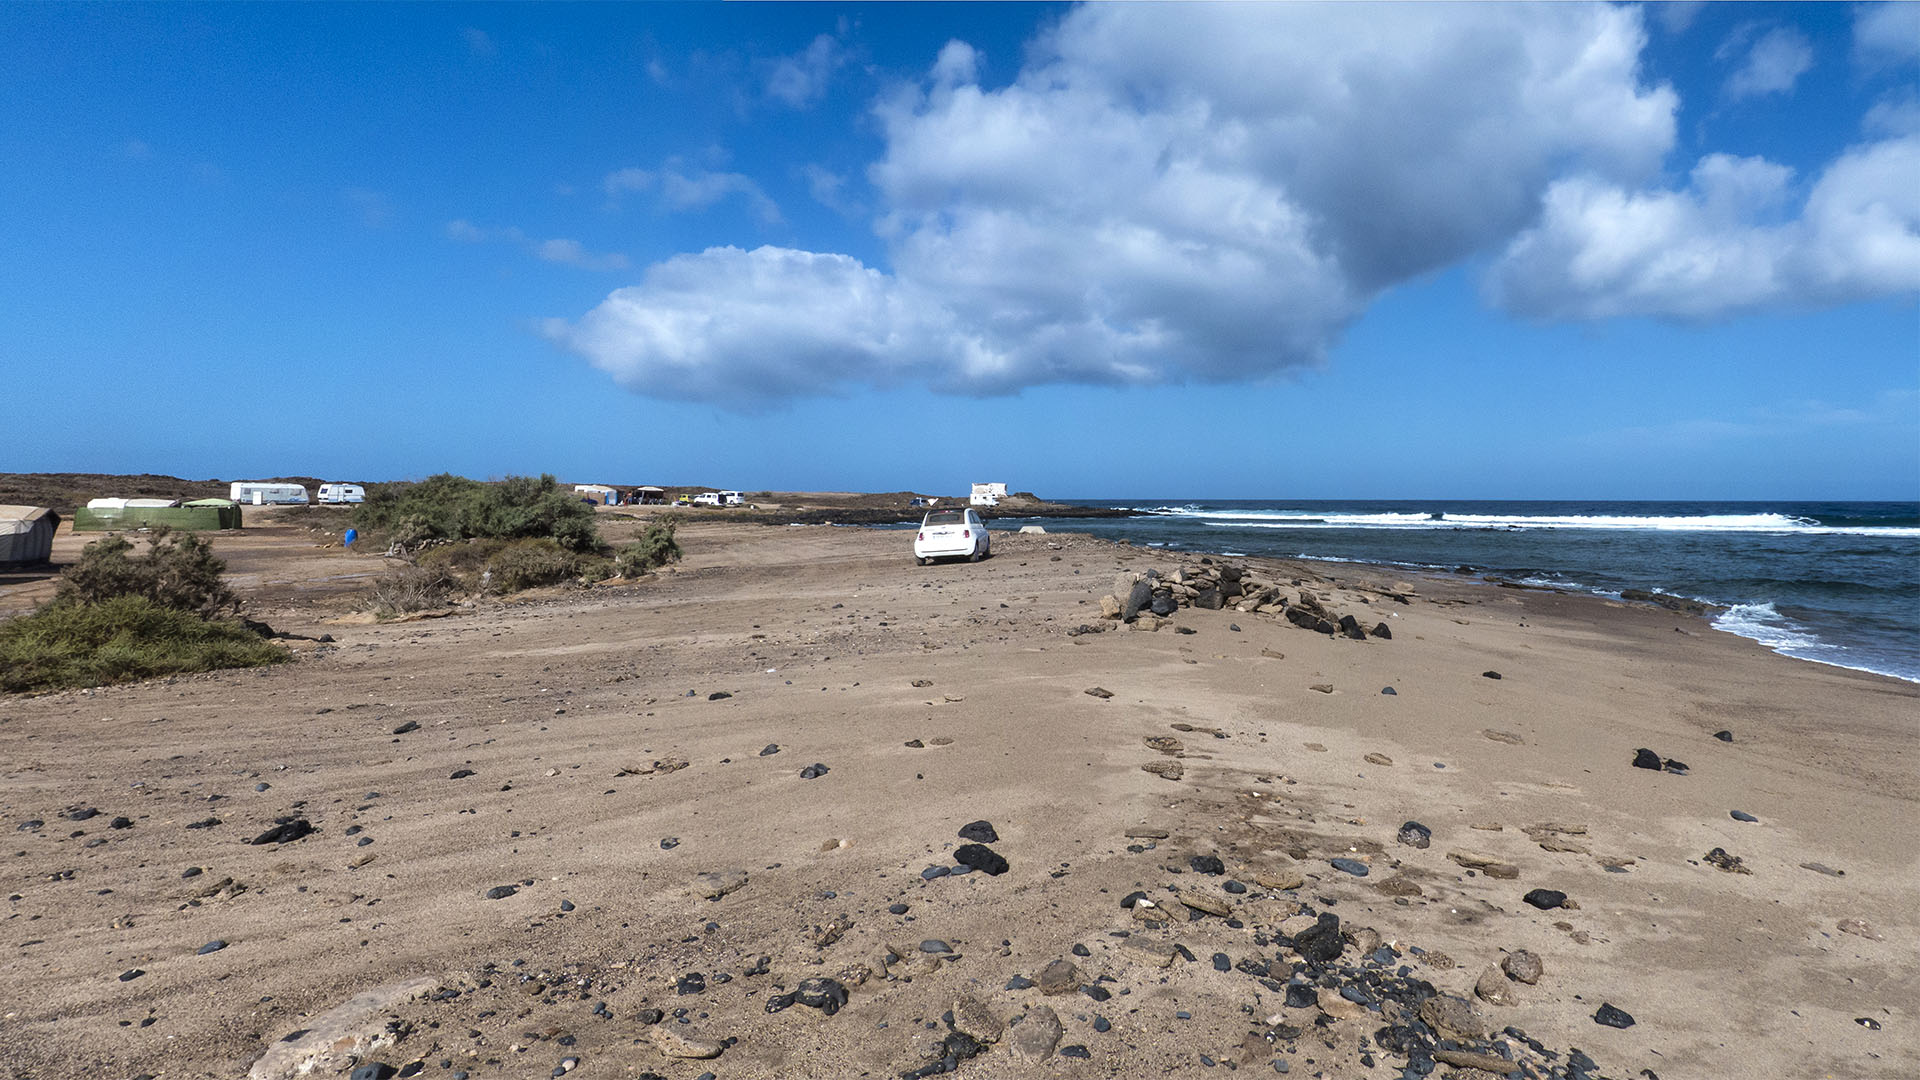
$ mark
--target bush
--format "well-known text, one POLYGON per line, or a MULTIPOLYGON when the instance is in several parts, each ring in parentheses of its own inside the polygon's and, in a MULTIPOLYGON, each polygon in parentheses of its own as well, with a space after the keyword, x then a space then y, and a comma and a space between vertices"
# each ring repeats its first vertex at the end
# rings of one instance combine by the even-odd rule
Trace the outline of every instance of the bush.
POLYGON ((556 541, 546 539, 521 540, 502 546, 488 559, 484 574, 487 589, 499 593, 509 593, 581 579, 596 580, 610 575, 612 565, 604 558, 568 550, 556 541))
POLYGON ((79 561, 62 575, 53 602, 60 605, 98 604, 121 597, 138 596, 160 606, 209 618, 237 611, 239 602, 221 578, 226 565, 212 553, 211 546, 196 534, 159 527, 149 532, 145 554, 133 556, 134 544, 118 535, 88 544, 79 561))
POLYGON ((95 685, 174 674, 263 665, 287 661, 290 654, 235 621, 208 618, 140 595, 118 595, 98 602, 54 601, 33 614, 0 623, 0 690, 19 693, 95 685))
POLYGON ((376 581, 372 594, 375 612, 383 617, 445 607, 459 584, 454 574, 444 566, 407 566, 376 581))
POLYGON ((636 541, 619 549, 614 558, 614 568, 619 577, 634 578, 680 558, 682 553, 675 537, 675 523, 669 518, 649 523, 636 541))
POLYGON ((353 525, 370 535, 378 534, 410 551, 431 540, 550 538, 569 551, 582 552, 595 550, 599 544, 593 508, 569 491, 563 491, 551 475, 532 477, 511 476, 498 483, 485 483, 442 473, 421 482, 373 485, 354 513, 353 525))

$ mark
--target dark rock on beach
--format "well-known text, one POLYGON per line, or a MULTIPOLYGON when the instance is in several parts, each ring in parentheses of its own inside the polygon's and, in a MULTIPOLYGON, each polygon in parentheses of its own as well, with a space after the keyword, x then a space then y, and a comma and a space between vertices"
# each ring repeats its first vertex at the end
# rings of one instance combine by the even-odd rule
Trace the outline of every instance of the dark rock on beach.
POLYGON ((996 831, 991 823, 985 820, 979 820, 964 825, 958 832, 958 836, 962 839, 979 843, 993 843, 998 842, 999 838, 996 831))
POLYGON ((1010 866, 1003 857, 981 844, 966 844, 954 850, 955 861, 970 868, 995 876, 1006 873, 1010 866))
POLYGON ((1567 906, 1567 895, 1560 891, 1541 888, 1529 891, 1523 898, 1524 902, 1536 908, 1543 910, 1550 910, 1567 906))
POLYGON ((766 1001, 765 1010, 769 1013, 775 1013, 797 1004, 817 1009, 827 1016, 833 1016, 848 1001, 848 993, 845 986, 836 980, 829 978, 808 978, 800 981, 792 992, 770 996, 766 1001))
POLYGON ((302 838, 314 832, 314 826, 304 818, 293 818, 278 822, 275 826, 259 834, 247 842, 253 845, 278 844, 291 842, 302 838))
POLYGON ((1662 766, 1660 756, 1648 748, 1640 748, 1635 750, 1632 763, 1633 767, 1655 771, 1659 771, 1662 766))
POLYGON ((1429 847, 1431 842, 1431 829, 1416 821, 1407 821, 1400 827, 1396 838, 1399 843, 1419 849, 1425 849, 1429 847))
POLYGON ((1593 1016, 1595 1022, 1602 1025, 1622 1029, 1632 1027, 1636 1022, 1631 1014, 1608 1003, 1603 1003, 1593 1016))
POLYGON ((1331 963, 1338 958, 1345 947, 1338 916, 1328 912, 1321 912, 1315 925, 1294 936, 1293 948, 1309 965, 1322 966, 1331 963))

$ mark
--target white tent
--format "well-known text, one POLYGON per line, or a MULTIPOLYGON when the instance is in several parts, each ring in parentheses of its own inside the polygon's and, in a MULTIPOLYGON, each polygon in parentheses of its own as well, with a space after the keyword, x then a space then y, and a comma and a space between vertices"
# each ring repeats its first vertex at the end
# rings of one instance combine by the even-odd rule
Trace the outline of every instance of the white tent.
POLYGON ((90 500, 87 505, 88 509, 170 508, 180 506, 179 500, 170 500, 154 498, 138 498, 104 497, 90 500))
POLYGON ((50 557, 52 539, 58 524, 58 516, 47 508, 16 505, 0 505, 0 565, 29 564, 46 562, 50 557))

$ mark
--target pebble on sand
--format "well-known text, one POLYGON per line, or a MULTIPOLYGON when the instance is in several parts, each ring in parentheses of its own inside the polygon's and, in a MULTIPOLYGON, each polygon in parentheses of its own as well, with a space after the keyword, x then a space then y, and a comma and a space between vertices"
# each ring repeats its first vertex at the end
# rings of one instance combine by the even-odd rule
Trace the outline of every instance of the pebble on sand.
POLYGON ((1541 910, 1549 910, 1567 906, 1567 895, 1560 891, 1541 888, 1529 891, 1523 898, 1526 903, 1541 910))
POLYGON ((1608 1003, 1603 1003, 1594 1015, 1594 1021, 1600 1025, 1623 1029, 1633 1026, 1636 1022, 1632 1015, 1608 1003))

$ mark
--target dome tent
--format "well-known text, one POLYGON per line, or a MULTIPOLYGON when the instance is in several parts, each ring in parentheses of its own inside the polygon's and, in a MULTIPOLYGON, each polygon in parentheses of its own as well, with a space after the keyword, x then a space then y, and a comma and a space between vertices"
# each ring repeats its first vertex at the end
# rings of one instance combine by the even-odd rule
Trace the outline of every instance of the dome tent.
POLYGON ((24 565, 47 562, 50 557, 52 540, 59 521, 59 517, 47 508, 18 505, 0 505, 0 566, 24 565))

